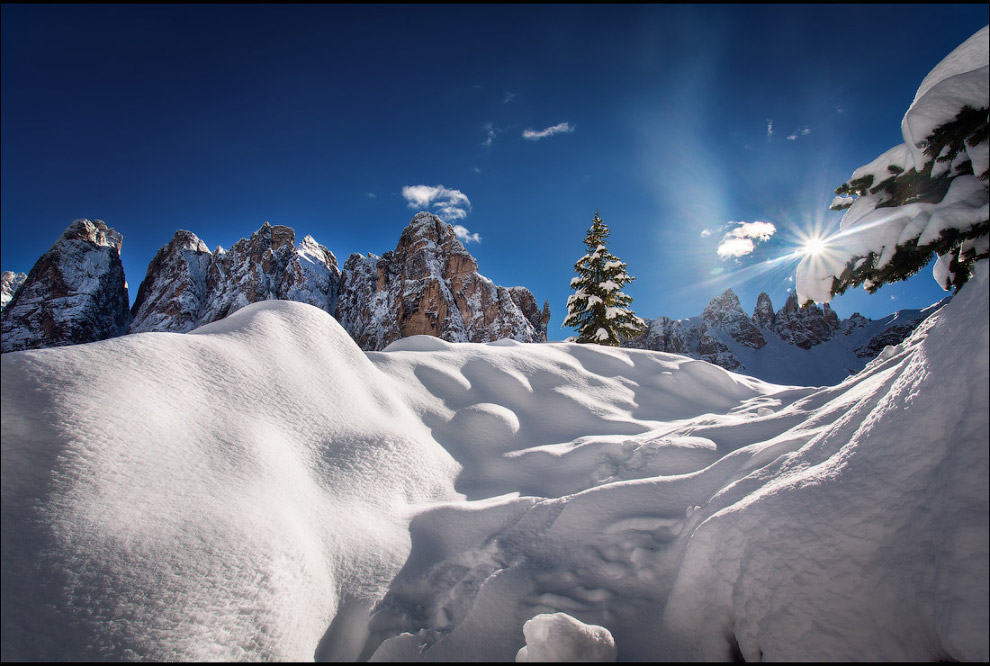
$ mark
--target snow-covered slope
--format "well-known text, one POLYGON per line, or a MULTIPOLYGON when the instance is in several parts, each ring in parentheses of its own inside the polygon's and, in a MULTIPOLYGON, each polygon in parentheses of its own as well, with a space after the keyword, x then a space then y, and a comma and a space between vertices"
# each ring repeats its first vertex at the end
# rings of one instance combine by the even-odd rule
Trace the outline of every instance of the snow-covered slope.
POLYGON ((512 660, 519 654, 567 655, 593 644, 621 660, 748 659, 982 660, 988 659, 988 466, 990 336, 987 261, 953 301, 908 338, 838 385, 821 389, 774 385, 677 354, 560 343, 452 343, 426 336, 405 337, 381 352, 363 353, 331 316, 309 305, 278 301, 259 302, 189 334, 143 333, 82 346, 4 354, 2 360, 2 658, 15 659, 243 659, 512 660))

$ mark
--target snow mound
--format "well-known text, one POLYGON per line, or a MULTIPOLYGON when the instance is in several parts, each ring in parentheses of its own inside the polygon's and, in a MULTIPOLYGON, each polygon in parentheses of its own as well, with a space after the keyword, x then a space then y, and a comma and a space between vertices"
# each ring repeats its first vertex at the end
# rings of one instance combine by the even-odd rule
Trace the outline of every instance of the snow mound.
POLYGON ((614 640, 609 631, 603 627, 585 624, 564 613, 539 614, 525 623, 523 629, 527 645, 520 649, 516 657, 516 662, 608 662, 615 661, 616 655, 614 640))
POLYGON ((331 316, 312 306, 282 300, 255 304, 189 334, 141 333, 101 343, 3 356, 3 656, 7 658, 203 660, 309 660, 343 604, 374 600, 382 594, 409 554, 408 504, 454 498, 453 481, 458 469, 331 316))

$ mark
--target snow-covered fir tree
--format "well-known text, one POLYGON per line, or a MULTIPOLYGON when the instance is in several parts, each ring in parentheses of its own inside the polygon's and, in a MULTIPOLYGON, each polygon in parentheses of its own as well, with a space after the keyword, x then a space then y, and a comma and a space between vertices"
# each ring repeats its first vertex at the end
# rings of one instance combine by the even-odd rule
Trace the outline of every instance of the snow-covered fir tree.
POLYGON ((622 287, 635 279, 626 272, 626 264, 609 252, 606 246, 609 230, 596 209, 595 217, 584 241, 589 251, 575 263, 575 272, 579 275, 571 280, 571 287, 577 291, 569 297, 567 303, 568 313, 562 325, 577 328, 578 335, 568 340, 582 343, 594 343, 618 347, 622 339, 636 336, 646 328, 645 323, 627 307, 633 299, 621 291, 622 287))
POLYGON ((909 278, 937 257, 933 276, 944 289, 958 291, 971 276, 975 262, 990 258, 990 221, 987 216, 987 204, 990 199, 990 93, 987 74, 990 26, 984 27, 949 54, 925 78, 900 124, 904 141, 855 171, 850 179, 837 189, 831 210, 846 210, 840 225, 842 232, 827 240, 822 253, 812 253, 798 266, 798 297, 824 302, 852 286, 862 285, 872 293, 885 284, 909 278))

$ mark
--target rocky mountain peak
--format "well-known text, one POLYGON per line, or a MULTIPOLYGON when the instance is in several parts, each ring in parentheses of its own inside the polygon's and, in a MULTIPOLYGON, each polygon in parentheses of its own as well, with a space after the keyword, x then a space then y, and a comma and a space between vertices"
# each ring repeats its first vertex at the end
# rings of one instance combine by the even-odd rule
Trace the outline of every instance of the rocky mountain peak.
POLYGON ((128 333, 152 331, 188 332, 199 325, 207 299, 206 275, 213 257, 205 243, 190 231, 178 230, 167 245, 159 249, 149 265, 145 278, 141 283, 131 313, 132 318, 128 333))
POLYGON ((421 212, 416 214, 402 232, 395 250, 381 256, 352 254, 345 263, 341 280, 341 295, 338 301, 337 318, 363 349, 380 350, 398 338, 422 334, 435 336, 450 341, 488 342, 507 337, 522 341, 545 341, 549 307, 540 309, 530 291, 519 286, 507 290, 478 273, 477 262, 459 241, 452 226, 431 213, 421 212))
POLYGON ((435 215, 425 212, 420 212, 415 215, 403 231, 395 250, 395 255, 406 268, 405 279, 423 279, 429 275, 453 277, 469 275, 478 271, 477 262, 458 239, 452 226, 435 215))
POLYGON ((761 292, 758 296, 752 319, 757 326, 763 329, 773 330, 775 322, 775 315, 770 297, 766 292, 761 292))
POLYGON ((101 220, 91 220, 79 218, 72 222, 61 235, 56 244, 61 241, 80 241, 100 247, 106 247, 115 249, 118 257, 122 246, 123 238, 121 234, 110 228, 101 220))
POLYGON ((831 339, 839 328, 839 321, 837 316, 827 303, 824 307, 813 304, 802 308, 798 303, 796 291, 791 291, 785 304, 775 315, 774 331, 784 340, 800 347, 806 349, 831 339))
POLYGON ((27 278, 27 274, 21 272, 3 271, 0 280, 0 311, 5 308, 13 296, 27 278))
POLYGON ((724 331, 738 342, 750 348, 757 349, 765 345, 766 341, 758 329, 744 312, 738 298, 731 289, 728 289, 718 297, 712 300, 705 308, 701 317, 708 327, 724 331))
POLYGON ((129 314, 127 288, 120 256, 123 237, 100 220, 78 219, 71 223, 52 246, 36 263, 3 311, 0 339, 0 348, 4 352, 90 342, 120 335, 126 330, 129 314))

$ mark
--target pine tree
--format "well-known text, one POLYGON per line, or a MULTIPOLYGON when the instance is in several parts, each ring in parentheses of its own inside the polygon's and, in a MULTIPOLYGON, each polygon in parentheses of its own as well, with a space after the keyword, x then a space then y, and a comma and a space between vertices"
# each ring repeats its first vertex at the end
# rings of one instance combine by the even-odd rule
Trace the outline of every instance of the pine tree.
POLYGON ((584 241, 589 251, 575 263, 575 272, 579 275, 571 280, 571 287, 577 291, 569 297, 567 302, 568 314, 562 326, 576 327, 579 335, 569 340, 581 343, 594 343, 618 347, 622 339, 636 336, 646 328, 645 323, 627 307, 633 299, 620 291, 623 286, 635 279, 626 273, 626 264, 610 253, 606 246, 609 230, 596 209, 595 217, 584 241))
MULTIPOLYGON (((876 184, 877 177, 873 173, 847 182, 834 191, 840 198, 831 206, 831 210, 842 210, 850 207, 855 198, 871 197, 875 209, 896 207, 918 203, 938 203, 942 201, 954 179, 961 176, 976 176, 986 184, 990 178, 990 168, 975 175, 972 162, 965 153, 966 146, 974 147, 987 142, 990 131, 987 108, 976 109, 964 105, 953 119, 936 127, 931 134, 917 146, 928 160, 920 171, 913 168, 909 170, 895 164, 888 165, 886 177, 876 184)), ((921 244, 918 239, 924 227, 919 227, 914 235, 901 239, 892 257, 881 266, 877 251, 850 257, 841 273, 833 278, 831 289, 833 295, 844 293, 848 287, 863 285, 872 293, 883 285, 911 277, 938 255, 947 257, 948 266, 942 288, 959 290, 968 279, 975 261, 988 258, 987 237, 990 232, 990 220, 981 220, 964 229, 945 228, 938 237, 921 244)))

